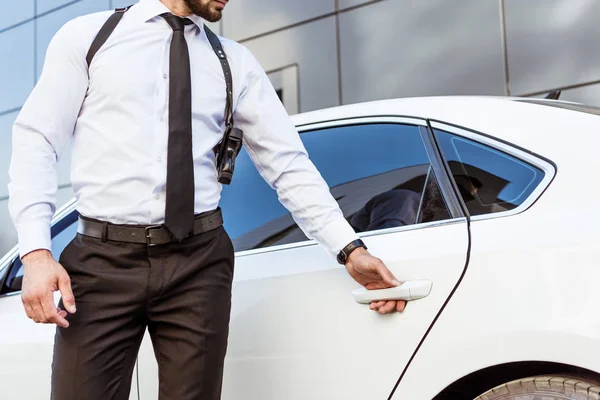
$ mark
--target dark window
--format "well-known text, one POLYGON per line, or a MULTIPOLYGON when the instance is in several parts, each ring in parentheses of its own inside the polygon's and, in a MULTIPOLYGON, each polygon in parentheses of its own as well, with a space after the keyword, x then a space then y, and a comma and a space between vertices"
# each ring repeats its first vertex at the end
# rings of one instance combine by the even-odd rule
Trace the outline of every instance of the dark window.
MULTIPOLYGON (((77 230, 77 222, 72 222, 58 232, 54 233, 55 229, 52 230, 54 235, 51 242, 51 250, 53 257, 57 260, 59 259, 62 252, 69 242, 75 237, 77 230)), ((14 263, 10 271, 3 288, 2 289, 2 294, 21 290, 21 285, 24 272, 22 263, 18 257, 14 263)), ((77 217, 73 214, 65 218, 65 221, 70 220, 77 217)))
POLYGON ((419 208, 416 222, 420 223, 451 219, 451 216, 439 187, 437 178, 434 173, 432 168, 430 168, 424 188, 424 190, 419 208))
POLYGON ((527 199, 543 179, 544 174, 542 170, 503 152, 468 139, 464 138, 439 130, 434 130, 442 152, 450 167, 452 173, 463 198, 471 215, 478 215, 506 211, 516 208, 527 199))
MULTIPOLYGON (((434 188, 437 184, 433 175, 429 173, 430 163, 417 126, 397 124, 370 124, 330 128, 302 133, 301 138, 312 161, 330 187, 331 193, 338 202, 346 218, 357 232, 368 231, 416 223, 426 185, 430 185, 426 202, 433 197, 439 202, 441 198, 434 188)), ((235 179, 231 186, 223 189, 221 204, 224 213, 225 227, 233 239, 237 251, 308 240, 288 212, 280 203, 274 190, 267 185, 256 170, 246 152, 242 150, 237 162, 235 179)), ((419 222, 448 216, 442 199, 441 206, 445 210, 424 215, 419 222)), ((432 204, 427 204, 430 212, 432 204)))

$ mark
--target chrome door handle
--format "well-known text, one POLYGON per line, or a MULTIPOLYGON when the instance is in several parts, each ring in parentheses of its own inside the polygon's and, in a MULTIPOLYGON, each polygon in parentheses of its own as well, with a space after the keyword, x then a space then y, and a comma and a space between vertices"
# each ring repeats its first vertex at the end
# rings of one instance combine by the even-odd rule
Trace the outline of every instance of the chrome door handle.
POLYGON ((408 301, 417 300, 426 297, 430 294, 432 288, 433 282, 428 280, 413 280, 403 282, 400 286, 384 289, 369 290, 363 287, 358 289, 353 290, 352 294, 356 302, 363 304, 368 304, 373 301, 392 300, 404 300, 408 301))

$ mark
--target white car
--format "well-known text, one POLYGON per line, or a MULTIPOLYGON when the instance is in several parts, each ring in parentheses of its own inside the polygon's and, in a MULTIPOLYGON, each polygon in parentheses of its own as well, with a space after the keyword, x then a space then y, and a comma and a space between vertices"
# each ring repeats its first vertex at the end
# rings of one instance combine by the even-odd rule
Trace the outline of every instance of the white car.
MULTIPOLYGON (((222 200, 226 228, 235 243, 236 257, 230 337, 225 369, 223 400, 379 399, 402 400, 457 399, 599 399, 600 391, 600 221, 596 173, 600 168, 600 109, 554 100, 463 96, 389 100, 339 107, 293 116, 309 155, 331 188, 344 213, 374 255, 382 259, 399 279, 420 288, 404 312, 381 316, 361 302, 360 288, 324 249, 305 236, 254 167, 244 151, 239 156, 232 185, 224 188, 222 200)), ((0 398, 36 400, 48 397, 54 327, 33 324, 24 314, 19 293, 22 271, 15 248, 0 261, 0 398)), ((131 399, 157 399, 158 374, 151 343, 146 335, 138 357, 131 399)), ((56 214, 52 233, 55 258, 75 234, 77 214, 73 201, 56 214)), ((372 291, 366 294, 387 299, 390 293, 372 291)))

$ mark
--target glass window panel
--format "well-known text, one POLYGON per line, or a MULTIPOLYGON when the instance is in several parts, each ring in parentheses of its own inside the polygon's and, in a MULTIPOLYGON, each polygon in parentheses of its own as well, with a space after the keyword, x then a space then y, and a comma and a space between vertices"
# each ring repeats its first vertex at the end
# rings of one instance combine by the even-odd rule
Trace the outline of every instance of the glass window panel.
MULTIPOLYGON (((394 124, 369 124, 331 128, 302 133, 301 138, 311 159, 329 186, 333 197, 337 200, 344 215, 357 232, 415 224, 430 165, 418 128, 414 126, 394 124)), ((292 217, 279 202, 276 193, 263 181, 244 149, 238 159, 235 178, 230 187, 224 187, 221 203, 225 217, 225 227, 232 237, 237 251, 306 240, 306 237, 296 225, 292 217)))
POLYGON ((511 94, 519 95, 547 90, 554 88, 597 80, 600 61, 600 54, 597 50, 598 22, 600 18, 600 2, 596 0, 504 0, 507 43, 507 57, 509 66, 511 94))
POLYGON ((13 112, 0 116, 0 194, 0 199, 8 195, 8 189, 7 187, 9 180, 8 172, 11 158, 12 148, 12 126, 19 112, 13 112))
POLYGON ((112 0, 111 3, 110 8, 114 8, 125 7, 133 4, 137 4, 139 2, 135 0, 112 0))
MULTIPOLYGON (((75 3, 64 8, 75 6, 79 3, 85 3, 87 0, 76 2, 71 1, 73 0, 37 0, 37 13, 38 15, 58 8, 66 5, 70 3, 75 3)), ((111 2, 118 3, 123 1, 121 0, 92 0, 96 3, 102 7, 101 10, 105 10, 112 7, 111 2)), ((135 0, 131 0, 127 5, 131 4, 135 2, 135 0)))
POLYGON ((234 40, 239 40, 271 31, 327 14, 334 11, 334 0, 306 0, 302 1, 290 0, 256 0, 250 1, 240 0, 228 2, 223 14, 223 28, 225 36, 234 40))
POLYGON ((30 19, 34 17, 34 0, 19 0, 18 3, 14 0, 0 0, 0 9, 3 11, 0 14, 0 30, 13 26, 23 21, 30 19))
POLYGON ((0 112, 17 108, 22 106, 32 90, 34 81, 34 22, 29 22, 4 32, 0 33, 0 55, 2 55, 2 62, 0 62, 0 112))
POLYGON ((504 94, 505 90, 498 1, 449 0, 421 0, 405 5, 398 1, 381 1, 340 14, 340 45, 342 72, 342 91, 344 104, 390 98, 431 95, 504 94))
POLYGON ((505 153, 468 139, 435 129, 435 133, 443 154, 447 161, 471 215, 478 215, 511 210, 523 203, 541 182, 544 176, 543 171, 527 163, 505 153))
MULTIPOLYGON (((325 108, 339 105, 338 74, 337 61, 335 17, 328 18, 305 24, 247 41, 243 43, 253 54, 267 73, 277 71, 290 66, 295 66, 287 70, 297 77, 297 89, 298 103, 297 112, 303 112, 325 108)), ((284 97, 288 93, 290 89, 284 89, 284 97)))

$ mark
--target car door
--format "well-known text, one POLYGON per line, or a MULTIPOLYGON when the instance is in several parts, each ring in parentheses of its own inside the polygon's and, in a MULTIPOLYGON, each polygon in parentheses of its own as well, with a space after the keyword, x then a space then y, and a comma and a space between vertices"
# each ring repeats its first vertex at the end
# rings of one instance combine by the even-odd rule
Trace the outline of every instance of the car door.
MULTIPOLYGON (((469 248, 469 264, 465 280, 450 303, 450 307, 431 331, 393 395, 392 400, 465 398, 446 386, 460 379, 476 370, 508 361, 497 354, 507 347, 522 360, 523 353, 503 341, 499 331, 519 342, 525 336, 537 335, 527 324, 519 325, 519 319, 527 320, 538 304, 545 304, 547 295, 554 295, 553 288, 542 276, 551 264, 542 262, 552 257, 540 244, 535 224, 549 214, 542 204, 533 207, 554 179, 556 168, 547 160, 536 154, 472 129, 438 121, 431 121, 432 131, 469 215, 472 242, 469 248), (494 342, 502 345, 489 352, 477 351, 494 342), (499 284, 505 277, 516 277, 517 284, 499 284), (525 301, 514 300, 512 304, 519 304, 519 310, 504 299, 516 297, 525 301), (531 281, 541 281, 540 286, 530 285, 531 281), (474 326, 464 327, 475 320, 474 326), (518 297, 517 293, 528 293, 518 297)), ((543 316, 537 315, 531 325, 544 320, 543 316)), ((518 399, 530 399, 534 397, 524 395, 518 399)), ((546 313, 552 313, 553 309, 549 306, 546 313)), ((529 347, 524 341, 522 348, 529 347)))
MULTIPOLYGON (((26 316, 21 299, 21 285, 23 274, 23 268, 15 249, 0 261, 0 399, 21 399, 36 400, 49 398, 50 390, 51 367, 55 329, 55 325, 48 325, 36 324, 26 316)), ((72 201, 57 213, 52 229, 52 255, 58 260, 63 250, 76 234, 78 213, 74 210, 74 205, 72 201)), ((138 399, 137 386, 133 384, 129 400, 138 399)), ((57 305, 60 298, 60 292, 55 292, 55 299, 57 305)))
MULTIPOLYGON (((399 377, 463 273, 467 259, 468 231, 466 220, 446 178, 423 120, 405 118, 379 117, 329 122, 302 127, 301 137, 311 158, 326 181, 347 218, 359 233, 373 254, 382 259, 400 280, 429 280, 433 285, 428 297, 410 303, 402 314, 380 315, 354 300, 352 291, 360 287, 324 249, 306 237, 278 201, 275 193, 260 177, 244 152, 240 154, 234 182, 224 190, 221 205, 224 211, 225 225, 237 250, 228 351, 225 364, 223 399, 383 399, 389 396, 399 377)), ((151 346, 146 340, 139 355, 140 399, 156 399, 158 375, 151 346)))

